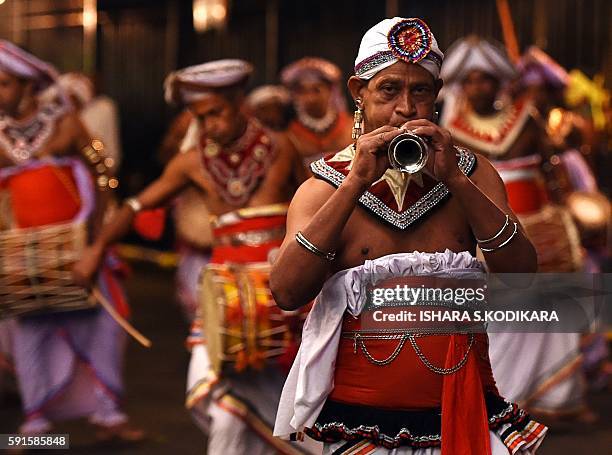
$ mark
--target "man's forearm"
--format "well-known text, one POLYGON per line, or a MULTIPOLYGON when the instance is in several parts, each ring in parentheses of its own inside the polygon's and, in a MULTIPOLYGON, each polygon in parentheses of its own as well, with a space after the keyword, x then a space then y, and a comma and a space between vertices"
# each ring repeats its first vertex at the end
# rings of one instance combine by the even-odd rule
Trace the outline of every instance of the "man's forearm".
MULTIPOLYGON (((446 183, 451 193, 459 202, 476 238, 488 239, 495 235, 505 223, 507 213, 499 207, 465 175, 446 183)), ((519 227, 513 238, 506 244, 491 252, 483 252, 490 271, 499 273, 510 272, 535 272, 537 265, 537 260, 535 250, 530 242, 519 227)), ((510 218, 509 224, 499 237, 489 245, 481 245, 487 247, 500 245, 513 235, 515 219, 510 218)))
POLYGON ((114 244, 128 233, 131 227, 132 222, 134 218, 134 211, 128 206, 124 204, 116 213, 109 222, 104 225, 96 239, 93 246, 101 253, 110 245, 114 244))
MULTIPOLYGON (((285 309, 294 309, 306 304, 316 296, 322 287, 331 269, 331 263, 325 259, 307 250, 293 239, 289 239, 288 243, 275 262, 271 280, 271 286, 278 304, 285 309)), ((326 252, 336 251, 339 247, 341 234, 360 197, 368 186, 354 179, 347 178, 328 200, 316 213, 311 220, 301 231, 304 236, 319 249, 326 252)))

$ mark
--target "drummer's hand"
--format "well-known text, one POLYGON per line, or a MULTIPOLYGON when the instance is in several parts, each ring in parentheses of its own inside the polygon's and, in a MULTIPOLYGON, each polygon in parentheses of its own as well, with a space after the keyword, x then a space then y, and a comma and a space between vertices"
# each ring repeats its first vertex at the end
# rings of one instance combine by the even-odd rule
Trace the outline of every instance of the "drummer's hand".
POLYGON ((383 126, 369 133, 360 136, 356 144, 356 151, 352 166, 347 178, 357 180, 367 188, 381 177, 389 167, 389 164, 387 152, 389 143, 397 136, 406 131, 404 130, 390 126, 383 126))
POLYGON ((453 145, 451 133, 447 130, 425 119, 420 119, 407 122, 401 127, 412 132, 417 135, 427 139, 431 152, 426 167, 433 175, 436 179, 444 183, 448 182, 463 175, 458 166, 458 162, 456 156, 457 152, 453 145))
POLYGON ((72 269, 72 278, 77 285, 87 288, 91 287, 93 281, 102 261, 104 250, 94 245, 90 245, 83 250, 81 258, 75 263, 72 269))

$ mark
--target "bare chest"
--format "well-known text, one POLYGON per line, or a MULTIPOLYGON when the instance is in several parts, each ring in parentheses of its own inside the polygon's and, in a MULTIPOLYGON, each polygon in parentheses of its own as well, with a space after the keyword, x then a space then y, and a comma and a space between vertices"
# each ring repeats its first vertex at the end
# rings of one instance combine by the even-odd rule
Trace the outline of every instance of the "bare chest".
POLYGON ((255 188, 248 194, 243 203, 239 204, 234 202, 230 196, 232 190, 230 181, 224 182, 214 182, 202 167, 197 167, 191 172, 190 179, 193 187, 196 189, 199 196, 213 215, 221 215, 242 208, 288 202, 291 200, 291 193, 286 186, 273 184, 268 183, 264 176, 255 188))
POLYGON ((465 251, 475 252, 475 242, 469 226, 458 206, 453 200, 449 199, 436 208, 427 216, 406 229, 400 230, 393 227, 371 214, 361 207, 357 207, 351 216, 342 234, 341 245, 335 266, 338 271, 363 264, 365 260, 369 260, 391 254, 416 251, 425 252, 437 252, 449 249, 456 252, 465 251))

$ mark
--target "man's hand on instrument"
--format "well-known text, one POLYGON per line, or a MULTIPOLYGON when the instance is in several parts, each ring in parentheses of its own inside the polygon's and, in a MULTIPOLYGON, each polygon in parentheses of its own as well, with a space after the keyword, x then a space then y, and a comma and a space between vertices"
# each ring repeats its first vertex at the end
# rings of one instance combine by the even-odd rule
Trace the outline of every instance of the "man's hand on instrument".
POLYGON ((397 136, 405 131, 399 128, 388 126, 384 126, 369 133, 360 136, 356 144, 356 151, 352 166, 347 178, 357 180, 367 188, 373 183, 380 178, 389 167, 389 163, 387 153, 389 143, 397 136))
POLYGON ((104 250, 94 245, 90 245, 83 250, 81 257, 74 265, 72 269, 72 278, 77 285, 87 288, 91 287, 98 270, 102 261, 104 253, 104 250))
POLYGON ((451 135, 449 131, 425 119, 412 120, 406 123, 401 127, 410 131, 417 135, 427 139, 430 147, 430 155, 426 167, 436 179, 444 183, 447 183, 452 180, 463 175, 459 169, 456 154, 456 149, 454 148, 451 135))

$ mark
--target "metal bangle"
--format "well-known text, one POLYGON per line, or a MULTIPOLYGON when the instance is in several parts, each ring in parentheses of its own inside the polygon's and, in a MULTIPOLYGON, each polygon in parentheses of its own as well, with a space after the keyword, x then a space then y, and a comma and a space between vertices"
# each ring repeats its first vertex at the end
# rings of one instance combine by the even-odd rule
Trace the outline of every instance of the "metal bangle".
POLYGON ((301 231, 297 231, 299 232, 295 236, 296 242, 306 249, 314 254, 327 260, 328 261, 333 261, 335 258, 336 251, 330 252, 324 252, 318 248, 307 239, 304 236, 301 231))
POLYGON ((125 205, 126 205, 131 208, 134 213, 137 213, 141 211, 143 207, 142 208, 142 204, 137 198, 133 197, 134 198, 129 198, 124 201, 125 205))
POLYGON ((480 248, 482 252, 492 252, 497 250, 505 246, 513 239, 516 234, 518 230, 518 223, 514 222, 514 228, 513 232, 510 237, 503 242, 499 245, 495 247, 491 248, 480 248))
POLYGON ((510 219, 509 215, 506 214, 505 222, 501 229, 492 237, 484 240, 476 238, 477 243, 488 243, 498 238, 503 232, 509 224, 509 219, 510 219))

